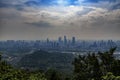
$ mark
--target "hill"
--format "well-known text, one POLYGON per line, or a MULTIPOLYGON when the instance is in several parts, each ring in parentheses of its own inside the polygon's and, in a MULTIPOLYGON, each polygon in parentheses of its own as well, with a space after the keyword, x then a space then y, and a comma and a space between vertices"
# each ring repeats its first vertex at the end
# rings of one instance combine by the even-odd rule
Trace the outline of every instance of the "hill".
POLYGON ((72 60, 73 62, 74 58, 73 54, 69 54, 63 53, 52 52, 52 53, 40 50, 36 51, 31 54, 28 54, 21 58, 22 59, 18 62, 18 66, 25 69, 31 69, 29 70, 34 69, 32 70, 36 69, 45 70, 51 69, 54 69, 62 71, 72 71, 73 69, 72 64, 72 60))

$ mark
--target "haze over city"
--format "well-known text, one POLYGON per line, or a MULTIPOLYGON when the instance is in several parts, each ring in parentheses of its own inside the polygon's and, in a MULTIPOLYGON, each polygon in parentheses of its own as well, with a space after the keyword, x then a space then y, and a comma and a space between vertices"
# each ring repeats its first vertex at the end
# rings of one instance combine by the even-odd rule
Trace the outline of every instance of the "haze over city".
POLYGON ((59 38, 57 37, 62 36, 66 35, 69 39, 70 38, 74 36, 78 39, 86 39, 99 40, 105 39, 120 40, 120 0, 1 0, 0 3, 0 40, 44 40, 47 38, 49 38, 53 40, 59 38))

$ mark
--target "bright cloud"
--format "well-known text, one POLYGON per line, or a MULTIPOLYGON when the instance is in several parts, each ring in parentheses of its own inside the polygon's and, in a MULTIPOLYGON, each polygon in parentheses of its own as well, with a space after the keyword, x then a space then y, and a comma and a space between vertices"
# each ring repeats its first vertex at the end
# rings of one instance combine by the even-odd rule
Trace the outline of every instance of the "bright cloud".
POLYGON ((10 37, 14 39, 20 39, 18 38, 25 39, 34 39, 50 37, 55 38, 62 35, 72 36, 76 36, 81 38, 84 39, 120 39, 119 32, 120 26, 119 28, 120 22, 120 1, 118 0, 105 0, 107 1, 101 0, 1 0, 0 3, 0 19, 1 23, 0 24, 2 25, 0 31, 2 38, 0 39, 10 39, 9 35, 10 37), (29 37, 29 38, 27 37, 28 35, 29 37))

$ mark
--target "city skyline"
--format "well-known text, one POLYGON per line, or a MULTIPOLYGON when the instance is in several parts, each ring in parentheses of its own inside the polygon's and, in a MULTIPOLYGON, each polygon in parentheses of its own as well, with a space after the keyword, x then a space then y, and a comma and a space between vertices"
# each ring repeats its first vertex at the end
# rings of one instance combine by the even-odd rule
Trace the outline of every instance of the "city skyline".
POLYGON ((88 40, 120 40, 120 14, 120 0, 1 0, 0 3, 0 40, 44 40, 48 38, 52 40, 56 40, 59 36, 63 36, 66 35, 69 39, 73 36, 77 38, 77 39, 88 40))
POLYGON ((107 40, 106 41, 102 40, 96 41, 95 39, 94 41, 78 40, 74 37, 73 37, 70 39, 68 39, 65 35, 63 39, 59 37, 57 40, 51 40, 47 38, 47 39, 43 41, 43 40, 30 41, 18 40, 16 41, 14 40, 0 41, 0 50, 7 50, 7 51, 11 50, 9 51, 13 50, 14 51, 15 49, 15 52, 17 48, 17 50, 21 49, 19 50, 23 49, 24 51, 24 49, 28 51, 30 50, 31 51, 39 50, 54 51, 58 51, 62 52, 66 51, 71 52, 81 51, 85 52, 83 51, 87 52, 91 51, 95 52, 100 51, 105 51, 111 49, 109 48, 117 47, 117 51, 120 51, 120 39, 119 41, 107 40))

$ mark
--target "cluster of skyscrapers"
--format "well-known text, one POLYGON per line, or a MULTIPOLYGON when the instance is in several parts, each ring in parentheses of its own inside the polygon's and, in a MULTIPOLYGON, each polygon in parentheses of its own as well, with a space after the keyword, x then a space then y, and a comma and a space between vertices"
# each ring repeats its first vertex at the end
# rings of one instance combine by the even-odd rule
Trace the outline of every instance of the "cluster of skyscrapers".
POLYGON ((48 38, 45 40, 33 40, 35 41, 31 40, 16 40, 16 41, 14 40, 0 41, 0 51, 7 50, 29 50, 27 51, 31 50, 38 49, 48 50, 53 51, 51 50, 62 51, 104 51, 110 49, 112 47, 117 47, 117 50, 120 51, 120 41, 118 40, 115 41, 111 40, 77 40, 76 37, 71 37, 71 39, 69 39, 65 36, 63 37, 58 37, 58 39, 56 40, 51 40, 48 38))
POLYGON ((60 37, 59 36, 58 40, 54 41, 51 40, 51 42, 47 37, 47 42, 46 40, 47 44, 47 45, 55 43, 53 44, 56 44, 58 46, 75 46, 76 42, 76 38, 74 37, 71 38, 73 39, 67 39, 67 37, 65 35, 64 38, 60 37))

